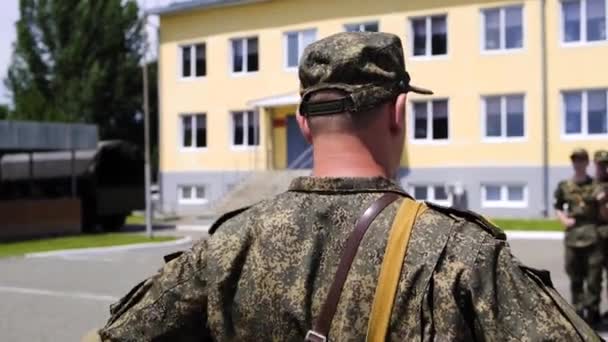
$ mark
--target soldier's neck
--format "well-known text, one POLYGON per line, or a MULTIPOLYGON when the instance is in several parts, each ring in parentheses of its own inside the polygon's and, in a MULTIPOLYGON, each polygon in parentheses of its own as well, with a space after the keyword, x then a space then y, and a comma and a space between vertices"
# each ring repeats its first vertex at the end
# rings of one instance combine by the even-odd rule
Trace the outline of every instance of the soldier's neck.
POLYGON ((587 173, 585 172, 580 172, 582 173, 576 172, 573 177, 573 180, 578 183, 578 182, 582 182, 586 181, 589 177, 587 173))
POLYGON ((390 178, 391 176, 384 165, 384 161, 378 160, 378 156, 374 156, 367 146, 355 137, 345 135, 340 136, 334 136, 318 137, 314 139, 313 156, 314 163, 313 172, 313 176, 318 177, 381 177, 390 178))

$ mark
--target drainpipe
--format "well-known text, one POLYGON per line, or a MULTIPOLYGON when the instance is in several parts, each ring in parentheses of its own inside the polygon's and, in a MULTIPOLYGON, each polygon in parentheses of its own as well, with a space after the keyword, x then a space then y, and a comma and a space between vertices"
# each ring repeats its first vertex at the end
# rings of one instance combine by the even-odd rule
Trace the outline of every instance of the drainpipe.
POLYGON ((546 0, 540 0, 541 26, 541 102, 542 124, 542 174, 543 196, 543 216, 548 218, 550 205, 549 192, 549 153, 548 108, 548 93, 547 86, 548 82, 547 43, 546 16, 546 0))

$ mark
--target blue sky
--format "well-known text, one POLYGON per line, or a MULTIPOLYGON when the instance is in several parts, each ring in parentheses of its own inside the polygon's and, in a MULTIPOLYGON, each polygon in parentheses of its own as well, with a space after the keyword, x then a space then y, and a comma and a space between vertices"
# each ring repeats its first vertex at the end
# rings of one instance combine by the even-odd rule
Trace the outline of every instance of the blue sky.
MULTIPOLYGON (((10 102, 8 95, 3 83, 10 62, 13 44, 16 38, 15 23, 19 17, 19 0, 0 0, 0 103, 6 103, 10 102)), ((173 2, 179 2, 176 0, 138 0, 140 6, 148 8, 163 6, 173 2)), ((156 29, 149 27, 150 46, 154 47, 156 43, 155 37, 156 35, 156 29)), ((157 18, 151 18, 150 22, 157 25, 157 18)), ((153 47, 151 50, 155 50, 153 47)))

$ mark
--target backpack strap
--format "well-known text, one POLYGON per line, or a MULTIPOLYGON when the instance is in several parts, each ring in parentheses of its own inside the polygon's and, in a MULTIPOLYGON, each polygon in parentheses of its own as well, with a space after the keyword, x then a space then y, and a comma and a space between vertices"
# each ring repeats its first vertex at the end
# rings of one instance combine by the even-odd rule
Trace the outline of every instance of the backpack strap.
POLYGON ((413 227, 417 218, 428 208, 424 203, 415 201, 409 198, 405 198, 398 211, 392 225, 380 272, 372 306, 366 340, 376 342, 384 341, 387 333, 401 272, 413 227))
POLYGON ((385 208, 396 200, 402 196, 395 193, 386 193, 373 202, 371 206, 365 210, 361 217, 357 220, 354 230, 349 237, 347 241, 338 266, 334 279, 320 313, 314 324, 314 328, 308 331, 304 341, 315 342, 323 342, 327 341, 330 328, 340 297, 347 276, 361 241, 368 228, 373 221, 385 208))

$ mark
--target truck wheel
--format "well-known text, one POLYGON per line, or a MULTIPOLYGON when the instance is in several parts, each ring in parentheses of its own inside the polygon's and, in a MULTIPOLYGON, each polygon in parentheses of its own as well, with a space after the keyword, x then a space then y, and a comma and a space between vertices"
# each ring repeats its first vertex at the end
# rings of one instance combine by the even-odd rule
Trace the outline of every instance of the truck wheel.
POLYGON ((119 231, 124 225, 126 221, 126 215, 110 215, 112 216, 107 216, 103 217, 100 219, 102 227, 104 231, 119 231))

